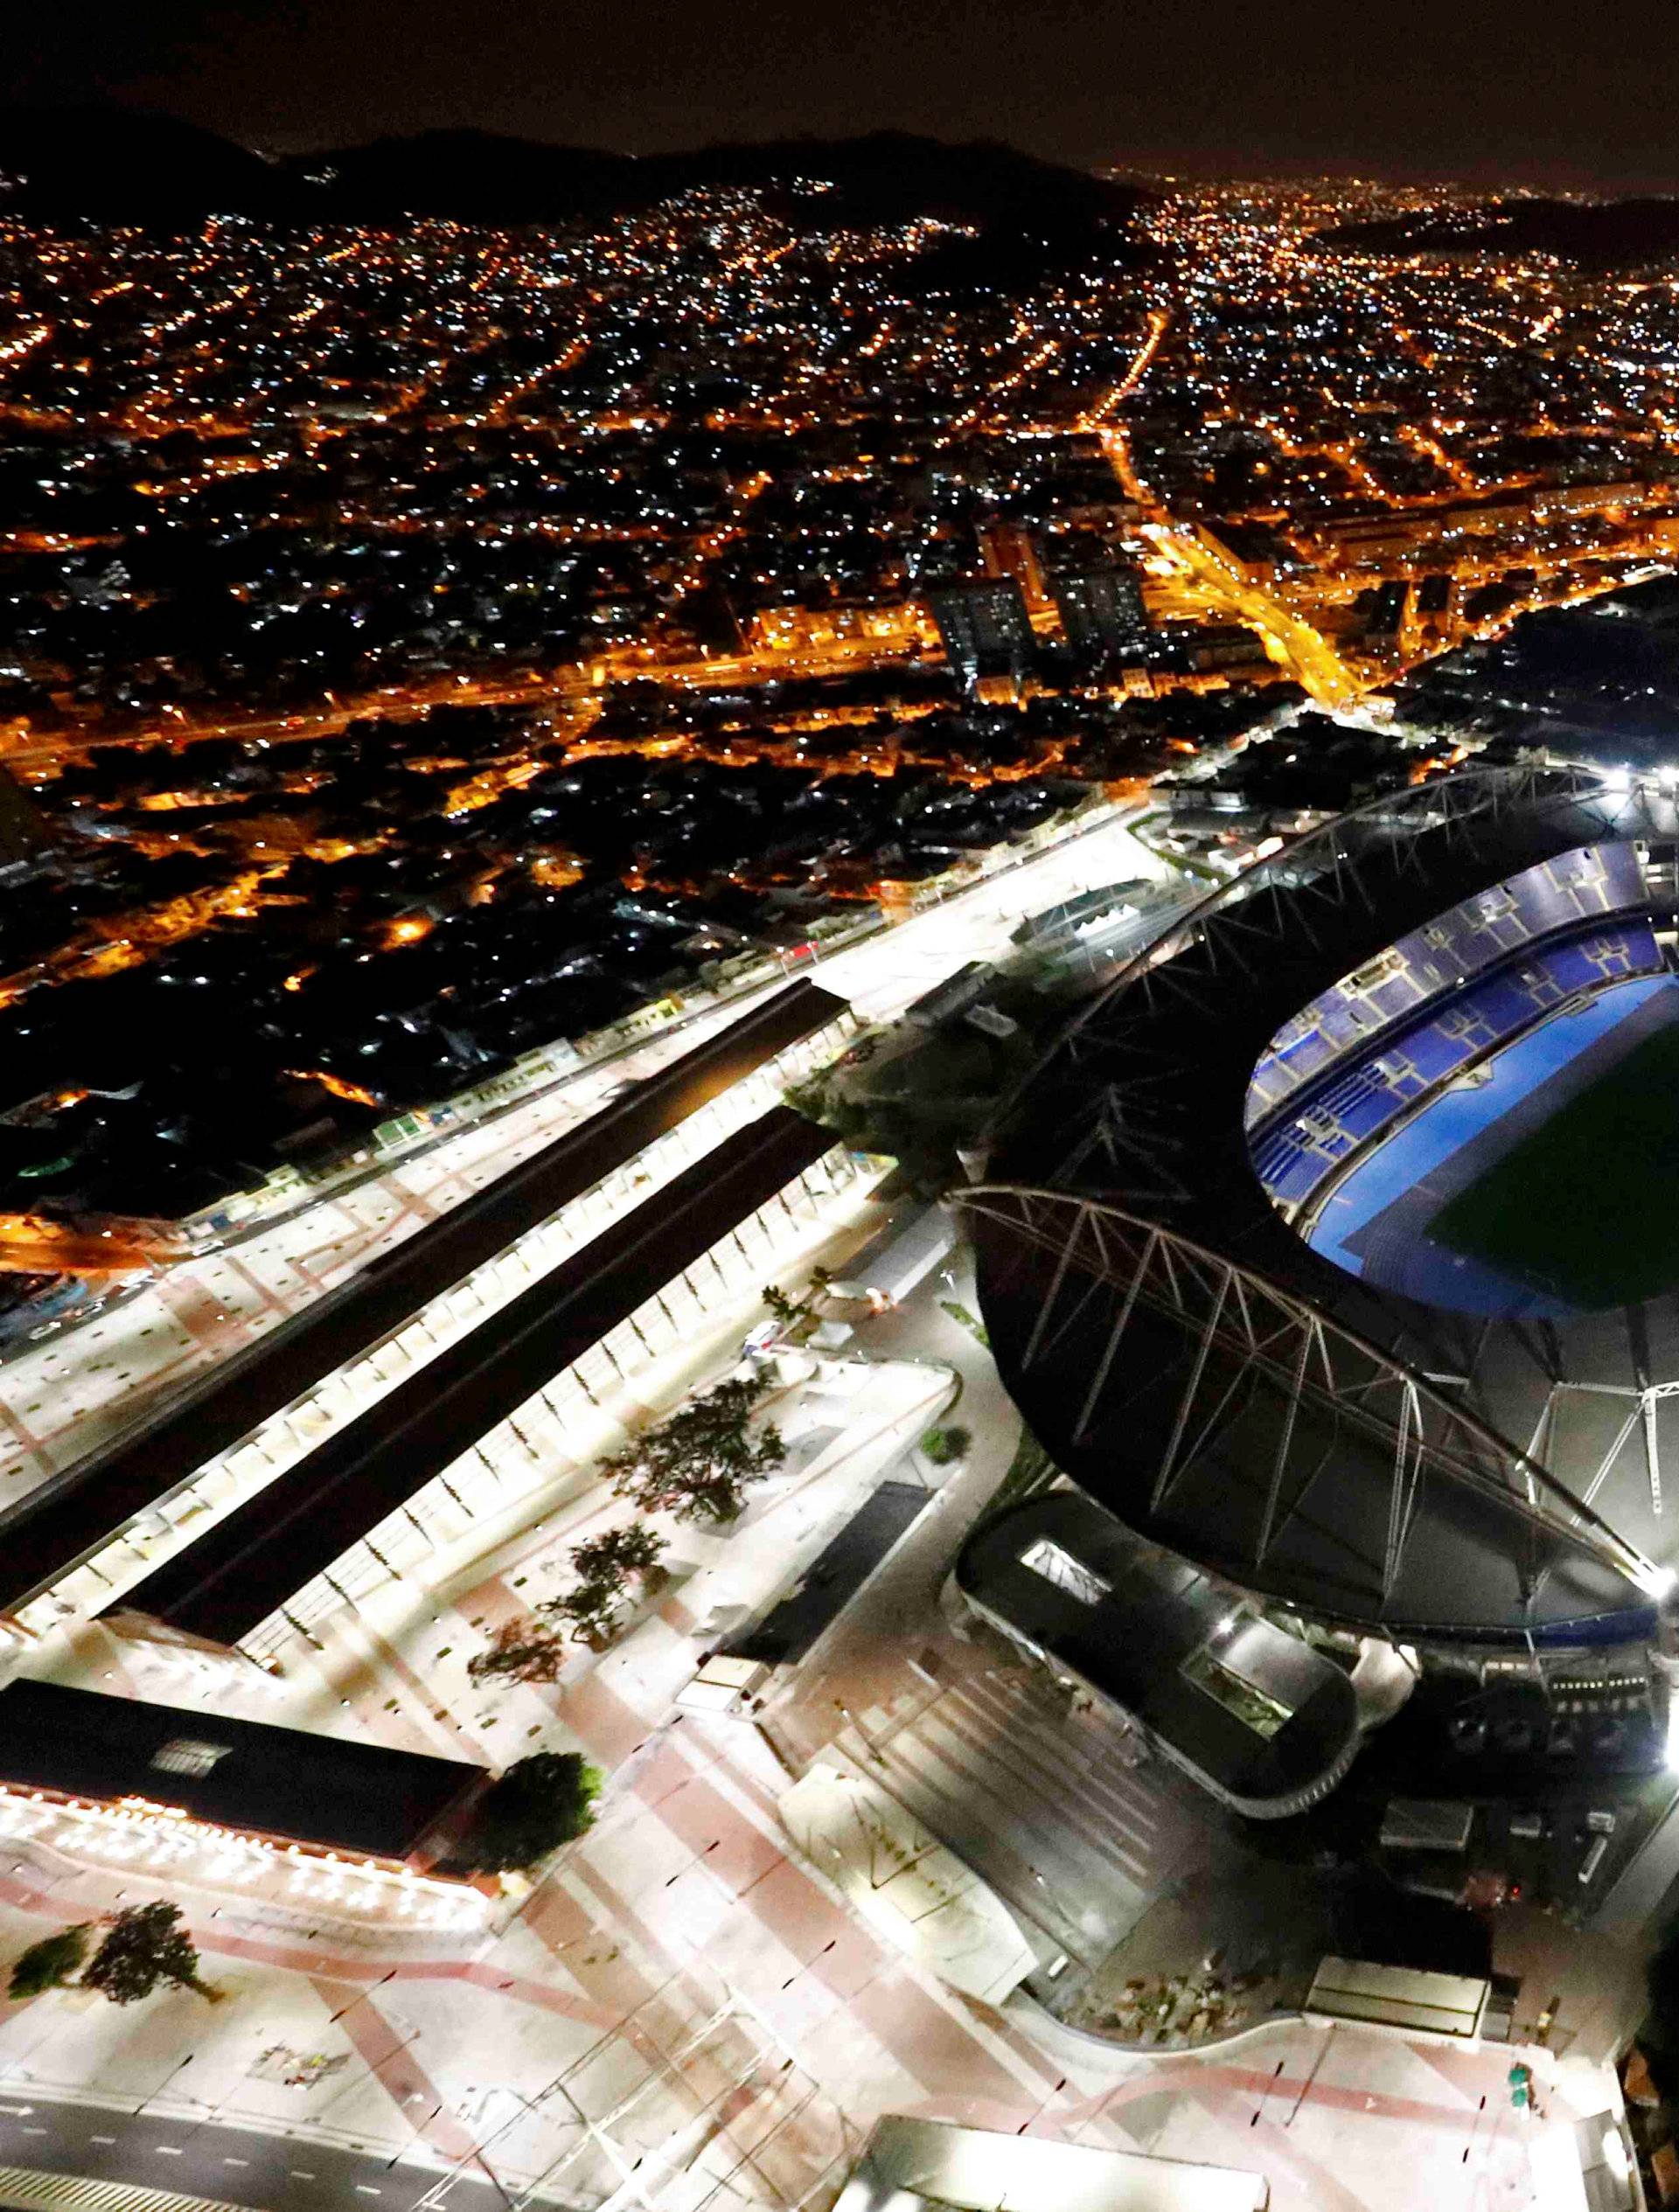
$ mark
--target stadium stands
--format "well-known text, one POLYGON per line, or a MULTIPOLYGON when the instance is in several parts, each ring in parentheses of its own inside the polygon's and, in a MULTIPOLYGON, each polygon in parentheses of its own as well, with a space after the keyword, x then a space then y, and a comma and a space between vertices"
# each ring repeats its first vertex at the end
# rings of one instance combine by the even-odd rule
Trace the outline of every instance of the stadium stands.
POLYGON ((1273 1201, 1293 1208, 1309 1201, 1330 1172, 1421 1100, 1573 999, 1631 977, 1661 974, 1665 963, 1648 923, 1629 915, 1649 899, 1637 846, 1626 843, 1570 852, 1480 893, 1395 944, 1320 995, 1278 1033, 1256 1068, 1245 1110, 1253 1167, 1273 1201), (1607 926, 1590 916, 1629 915, 1607 926))
POLYGON ((1628 843, 1581 848, 1536 866, 1466 900, 1449 912, 1408 935, 1317 997, 1279 1031, 1255 1069, 1246 1115, 1251 1130, 1347 1054, 1365 1047, 1397 1021, 1507 960, 1522 947, 1596 918, 1635 912, 1648 903, 1649 894, 1637 846, 1628 843))
POLYGON ((1255 1139, 1252 1152, 1255 1169, 1272 1200, 1293 1207, 1309 1199, 1327 1172, 1392 1123, 1401 1112, 1574 998, 1630 977, 1662 973, 1663 963, 1651 932, 1643 927, 1590 932, 1576 941, 1551 946, 1456 996, 1450 1005, 1392 1031, 1379 1053, 1335 1067, 1310 1092, 1310 1103, 1255 1139))

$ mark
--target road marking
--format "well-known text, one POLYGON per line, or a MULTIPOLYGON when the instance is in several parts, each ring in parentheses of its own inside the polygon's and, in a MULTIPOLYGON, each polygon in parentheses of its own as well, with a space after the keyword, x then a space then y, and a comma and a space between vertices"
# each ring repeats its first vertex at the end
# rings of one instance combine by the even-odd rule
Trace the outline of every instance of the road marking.
POLYGON ((0 2113, 17 2117, 24 2117, 32 2113, 35 2108, 31 2105, 0 2105, 0 2113))
POLYGON ((95 2134, 89 2137, 90 2143, 108 2146, 116 2144, 117 2139, 110 2136, 95 2134))
POLYGON ((225 2157, 223 2162, 227 2165, 242 2167, 248 2167, 250 2162, 242 2159, 234 2157, 225 2157))
POLYGON ((185 2154, 179 2146, 159 2145, 153 2147, 156 2154, 180 2156, 185 2154))
POLYGON ((31 2126, 24 2128, 19 2132, 29 2135, 38 2136, 45 2136, 49 2132, 44 2127, 31 2126))
POLYGON ((355 2186, 356 2193, 377 2197, 382 2193, 379 2188, 366 2185, 359 2184, 355 2186))
POLYGON ((317 2177, 313 2172, 296 2169, 291 2169, 289 2173, 289 2178, 303 2179, 312 2181, 317 2177))

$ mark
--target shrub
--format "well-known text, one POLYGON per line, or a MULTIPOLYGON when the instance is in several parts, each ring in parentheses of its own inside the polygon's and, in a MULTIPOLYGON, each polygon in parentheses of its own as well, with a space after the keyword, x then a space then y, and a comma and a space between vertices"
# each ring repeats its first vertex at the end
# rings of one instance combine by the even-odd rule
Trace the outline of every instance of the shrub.
POLYGON ((920 1448, 924 1457, 933 1464, 943 1465, 960 1459, 966 1454, 971 1440, 970 1432, 961 1426, 931 1427, 920 1439, 920 1448))
POLYGON ((537 1753, 516 1763, 484 1792, 474 1809, 470 1831, 462 1854, 469 1865, 485 1872, 522 1870, 534 1865, 560 1845, 582 1835, 593 1823, 595 1804, 603 1777, 577 1753, 537 1753))
POLYGON ((81 1966, 87 1950, 91 1923, 78 1923, 47 1936, 25 1951, 12 1966, 7 1995, 14 2001, 31 1998, 68 1982, 81 1966))

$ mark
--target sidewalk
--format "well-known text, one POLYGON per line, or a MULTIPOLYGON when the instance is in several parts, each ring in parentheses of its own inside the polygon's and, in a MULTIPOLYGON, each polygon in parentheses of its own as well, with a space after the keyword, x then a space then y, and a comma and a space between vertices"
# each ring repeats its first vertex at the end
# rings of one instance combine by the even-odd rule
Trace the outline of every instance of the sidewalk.
POLYGON ((905 1625, 920 1620, 944 1625, 937 1610, 939 1586, 961 1541, 986 1511, 1012 1463, 1024 1429, 1021 1417, 1005 1391, 990 1353, 945 1308, 951 1304, 976 1314, 978 1303, 970 1263, 959 1246, 952 1259, 922 1283, 902 1307, 860 1325, 857 1342, 871 1357, 923 1360, 952 1372, 962 1387, 944 1421, 970 1432, 966 1457, 943 1484, 932 1507, 921 1516, 881 1569, 853 1602, 794 1683, 771 1705, 772 1718, 806 1758, 815 1754, 844 1722, 840 1706, 907 1715, 926 1699, 928 1683, 906 1673, 905 1625))

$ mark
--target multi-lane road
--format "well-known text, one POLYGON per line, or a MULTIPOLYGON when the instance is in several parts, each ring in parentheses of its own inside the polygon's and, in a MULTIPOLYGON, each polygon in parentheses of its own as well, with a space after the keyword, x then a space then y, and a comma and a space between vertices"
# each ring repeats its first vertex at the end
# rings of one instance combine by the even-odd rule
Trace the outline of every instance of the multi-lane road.
POLYGON ((57 767, 68 754, 164 743, 178 747, 213 741, 265 744, 324 741, 343 736, 358 721, 420 720, 441 706, 555 706, 577 708, 596 700, 610 683, 643 678, 707 690, 853 673, 920 658, 926 649, 915 633, 907 628, 894 636, 833 639, 831 643, 721 656, 667 654, 649 647, 619 650, 588 664, 505 678, 455 678, 383 690, 318 708, 212 719, 182 713, 127 727, 88 724, 38 738, 17 735, 0 748, 0 759, 15 770, 57 767))
POLYGON ((416 2212, 416 2208, 440 2208, 440 2212, 497 2212, 519 2201, 521 2191, 501 2183, 486 2159, 470 2160, 452 2169, 306 2139, 126 2109, 31 2099, 0 2092, 0 2208, 12 2202, 6 2190, 5 2167, 150 2188, 267 2212, 345 2212, 358 2205, 369 2212, 416 2212))

